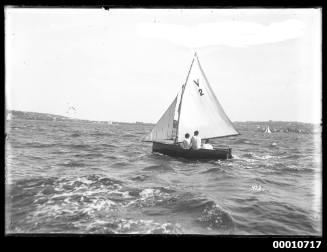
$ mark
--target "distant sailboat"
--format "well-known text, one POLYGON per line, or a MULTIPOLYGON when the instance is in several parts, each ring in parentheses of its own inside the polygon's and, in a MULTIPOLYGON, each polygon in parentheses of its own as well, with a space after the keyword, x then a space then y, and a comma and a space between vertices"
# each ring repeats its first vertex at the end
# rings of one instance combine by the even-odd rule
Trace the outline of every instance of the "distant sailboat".
POLYGON ((66 116, 72 119, 74 118, 76 114, 76 110, 75 107, 71 106, 69 106, 66 112, 66 116))
POLYGON ((7 118, 6 118, 8 121, 12 119, 12 115, 13 114, 9 113, 7 114, 7 118))
POLYGON ((270 135, 271 131, 269 127, 269 124, 266 128, 264 133, 269 133, 270 135))
POLYGON ((231 148, 216 148, 212 150, 201 149, 197 150, 186 150, 179 147, 178 143, 182 142, 185 134, 189 133, 193 135, 194 130, 198 130, 202 139, 207 139, 238 135, 240 134, 234 127, 231 121, 230 121, 216 97, 201 67, 197 54, 195 53, 186 81, 181 90, 149 134, 143 140, 153 142, 153 152, 157 152, 173 156, 179 156, 192 159, 222 159, 231 158, 231 148))

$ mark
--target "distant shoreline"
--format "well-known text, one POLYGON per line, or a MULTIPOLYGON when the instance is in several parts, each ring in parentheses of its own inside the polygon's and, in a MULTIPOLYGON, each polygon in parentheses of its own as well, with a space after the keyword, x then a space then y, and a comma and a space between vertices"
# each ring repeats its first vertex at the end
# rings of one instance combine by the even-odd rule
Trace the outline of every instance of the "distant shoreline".
MULTIPOLYGON (((157 123, 148 123, 140 121, 132 122, 125 122, 115 121, 107 120, 109 121, 97 120, 93 120, 83 119, 73 118, 65 116, 47 113, 34 112, 28 111, 10 110, 6 110, 6 114, 7 114, 11 113, 14 118, 26 119, 37 120, 43 120, 54 121, 52 120, 61 121, 71 121, 90 122, 101 123, 108 124, 106 123, 110 122, 113 124, 131 124, 150 125, 154 125, 157 123)), ((301 124, 318 126, 322 124, 320 123, 311 123, 307 122, 291 121, 284 121, 280 120, 276 121, 270 120, 268 121, 233 121, 233 123, 238 124, 266 124, 264 125, 271 124, 282 123, 297 124, 301 124)))
POLYGON ((43 113, 26 111, 11 110, 7 110, 5 114, 10 114, 12 115, 12 119, 18 118, 19 119, 36 120, 51 121, 61 121, 88 122, 106 124, 110 125, 111 124, 138 124, 151 125, 155 125, 152 123, 147 123, 138 121, 136 122, 123 122, 115 121, 107 120, 109 121, 97 120, 91 120, 74 118, 65 116, 47 113, 43 113))

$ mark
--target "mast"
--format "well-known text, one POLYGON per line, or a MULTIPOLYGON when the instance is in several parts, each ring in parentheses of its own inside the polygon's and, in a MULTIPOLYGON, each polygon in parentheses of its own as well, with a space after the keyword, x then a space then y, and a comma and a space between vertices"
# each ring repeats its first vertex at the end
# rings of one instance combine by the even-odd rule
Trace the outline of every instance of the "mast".
POLYGON ((194 62, 195 57, 197 57, 197 53, 195 52, 190 68, 188 72, 188 73, 185 83, 182 88, 182 91, 179 105, 178 112, 177 129, 176 134, 175 143, 178 143, 179 124, 181 111, 181 108, 183 96, 185 89, 189 76, 191 70, 194 62))

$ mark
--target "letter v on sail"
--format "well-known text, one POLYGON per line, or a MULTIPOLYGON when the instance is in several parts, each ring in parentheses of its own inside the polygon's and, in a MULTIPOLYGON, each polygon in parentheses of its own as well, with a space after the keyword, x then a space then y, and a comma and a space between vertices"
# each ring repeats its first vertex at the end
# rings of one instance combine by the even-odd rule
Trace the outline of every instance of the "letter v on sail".
POLYGON ((177 144, 182 141, 185 133, 192 133, 196 130, 199 131, 202 139, 206 139, 238 135, 239 133, 227 116, 215 95, 208 81, 200 64, 197 54, 195 53, 185 84, 182 86, 182 90, 177 96, 152 130, 143 140, 153 142, 153 151, 173 156, 180 156, 188 158, 200 159, 204 158, 211 159, 231 158, 231 149, 228 148, 209 150, 202 149, 198 150, 184 150, 177 144), (177 112, 177 121, 174 120, 177 112))

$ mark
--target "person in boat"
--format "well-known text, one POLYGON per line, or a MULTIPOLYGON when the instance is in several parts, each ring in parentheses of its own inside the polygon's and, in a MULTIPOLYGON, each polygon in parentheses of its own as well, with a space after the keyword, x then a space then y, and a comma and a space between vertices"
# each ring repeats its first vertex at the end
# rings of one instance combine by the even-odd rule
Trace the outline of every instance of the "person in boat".
POLYGON ((190 149, 191 145, 190 135, 191 134, 187 133, 185 134, 185 138, 181 144, 181 147, 185 149, 190 149))
POLYGON ((204 142, 204 144, 202 146, 203 149, 211 149, 212 151, 213 147, 211 144, 210 144, 208 139, 207 138, 204 142))
POLYGON ((201 137, 199 135, 199 131, 195 130, 197 131, 194 131, 194 136, 192 136, 191 141, 191 148, 194 150, 200 149, 201 147, 201 137))

